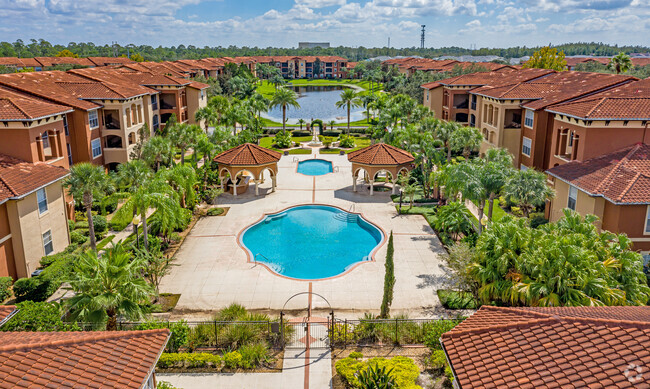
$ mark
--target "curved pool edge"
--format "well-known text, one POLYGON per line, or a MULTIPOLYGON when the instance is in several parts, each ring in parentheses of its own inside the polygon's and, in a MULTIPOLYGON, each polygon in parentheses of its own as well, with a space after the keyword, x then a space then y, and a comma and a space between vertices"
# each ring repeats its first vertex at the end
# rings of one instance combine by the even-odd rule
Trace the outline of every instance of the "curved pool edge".
MULTIPOLYGON (((319 159, 318 155, 312 154, 315 156, 312 158, 307 158, 300 160, 296 163, 295 173, 299 174, 306 177, 321 177, 326 176, 334 173, 334 162, 326 159, 320 158, 319 159), (325 174, 319 175, 311 175, 300 172, 298 170, 301 162, 311 161, 314 160, 318 160, 322 161, 329 162, 332 168, 332 171, 325 174)), ((274 213, 282 212, 287 209, 296 206, 292 206, 279 211, 274 213)), ((307 205, 311 204, 302 204, 297 206, 307 205)), ((340 207, 332 206, 341 209, 340 207)), ((315 205, 320 205, 318 204, 312 204, 315 205)), ((330 204, 326 206, 331 206, 330 204)), ((348 212, 351 213, 353 212, 348 212)))
POLYGON ((347 275, 359 266, 367 263, 376 262, 375 256, 378 251, 387 241, 387 235, 385 230, 377 224, 370 221, 360 212, 353 212, 346 210, 340 206, 321 203, 302 203, 289 206, 273 212, 265 212, 257 220, 243 228, 237 235, 236 239, 238 246, 247 254, 247 263, 252 263, 263 266, 273 275, 289 280, 306 282, 323 281, 335 279, 347 275), (241 240, 243 235, 248 229, 262 221, 267 216, 281 213, 291 208, 301 207, 302 206, 322 206, 336 208, 350 214, 356 214, 366 222, 378 229, 381 233, 382 239, 371 252, 368 260, 363 260, 352 264, 343 272, 337 275, 325 278, 311 279, 303 279, 291 277, 279 273, 263 262, 256 262, 254 258, 254 254, 245 246, 241 240))

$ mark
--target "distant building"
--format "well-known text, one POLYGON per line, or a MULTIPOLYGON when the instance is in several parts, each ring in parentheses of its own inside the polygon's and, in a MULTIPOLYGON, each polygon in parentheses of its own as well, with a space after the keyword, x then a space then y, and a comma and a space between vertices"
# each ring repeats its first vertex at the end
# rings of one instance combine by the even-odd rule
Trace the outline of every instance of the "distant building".
POLYGON ((330 48, 330 43, 328 42, 299 42, 298 47, 300 49, 321 48, 330 48))

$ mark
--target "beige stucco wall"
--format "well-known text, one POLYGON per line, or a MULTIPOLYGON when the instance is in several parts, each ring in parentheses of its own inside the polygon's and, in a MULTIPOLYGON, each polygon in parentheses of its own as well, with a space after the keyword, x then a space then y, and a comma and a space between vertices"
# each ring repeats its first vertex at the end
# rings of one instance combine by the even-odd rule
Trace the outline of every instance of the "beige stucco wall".
POLYGON ((442 109, 443 89, 445 89, 441 86, 436 88, 424 91, 423 105, 424 105, 431 110, 436 118, 441 119, 442 117, 442 109))
POLYGON ((63 192, 61 181, 46 186, 46 191, 48 203, 48 209, 44 214, 39 215, 36 191, 19 200, 14 200, 7 202, 7 212, 11 231, 16 270, 18 277, 26 277, 39 267, 39 261, 45 255, 42 238, 42 234, 49 230, 51 231, 54 253, 62 251, 69 243, 69 237, 63 192))
POLYGON ((188 87, 186 89, 187 102, 188 114, 188 122, 191 124, 197 124, 204 128, 204 120, 197 122, 195 119, 195 114, 197 110, 206 106, 207 106, 207 89, 202 91, 194 88, 188 87))
MULTIPOLYGON (((601 228, 604 214, 606 200, 601 197, 593 197, 578 188, 576 204, 576 212, 582 215, 592 214, 597 216, 600 220, 596 223, 597 227, 601 228)), ((568 196, 569 186, 566 182, 555 179, 555 187, 556 195, 551 204, 550 222, 555 222, 564 216, 563 211, 566 207, 568 203, 568 196)))

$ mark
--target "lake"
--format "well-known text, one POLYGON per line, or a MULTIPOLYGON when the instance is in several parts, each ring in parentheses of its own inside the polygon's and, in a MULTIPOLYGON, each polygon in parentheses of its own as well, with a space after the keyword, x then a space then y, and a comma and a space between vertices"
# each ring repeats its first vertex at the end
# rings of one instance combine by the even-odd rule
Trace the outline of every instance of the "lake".
MULTIPOLYGON (((335 103, 340 100, 341 91, 348 87, 342 86, 300 86, 298 87, 290 87, 299 94, 298 103, 302 106, 298 109, 290 107, 287 108, 287 124, 298 124, 298 120, 302 118, 309 123, 313 119, 321 119, 325 123, 333 120, 339 123, 347 123, 347 108, 336 108, 335 103)), ((266 113, 262 113, 262 117, 281 123, 282 121, 282 107, 276 107, 266 113)), ((361 120, 365 118, 363 107, 352 107, 351 112, 351 121, 361 120)))

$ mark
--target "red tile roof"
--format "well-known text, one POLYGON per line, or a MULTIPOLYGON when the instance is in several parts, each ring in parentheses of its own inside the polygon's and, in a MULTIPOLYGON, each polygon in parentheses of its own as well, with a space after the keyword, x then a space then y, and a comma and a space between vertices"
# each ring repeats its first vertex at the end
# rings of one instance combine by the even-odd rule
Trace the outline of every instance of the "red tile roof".
POLYGON ((414 161, 414 157, 409 152, 384 143, 379 143, 354 151, 348 154, 348 161, 368 165, 400 165, 409 163, 414 161))
POLYGON ((0 87, 0 121, 29 121, 73 111, 69 107, 51 103, 41 99, 0 87))
POLYGON ((650 145, 644 144, 637 144, 621 150, 581 162, 574 161, 548 169, 548 174, 577 187, 592 196, 602 197, 615 204, 650 204, 650 145))
POLYGON ((10 199, 18 199, 43 187, 51 183, 62 179, 69 174, 68 170, 61 167, 55 166, 45 163, 40 163, 34 164, 2 154, 0 154, 0 204, 10 199))
POLYGON ((16 311, 16 307, 7 305, 8 306, 0 305, 0 326, 10 318, 16 311))
POLYGON ((279 161, 282 155, 282 154, 273 150, 249 143, 247 143, 228 150, 221 153, 214 158, 214 161, 220 164, 239 166, 251 166, 268 164, 279 161))
POLYGON ((479 87, 487 85, 496 87, 506 85, 538 79, 543 80, 543 77, 556 72, 555 71, 544 69, 528 69, 514 70, 502 69, 502 70, 487 72, 480 72, 461 75, 422 85, 423 88, 429 89, 437 84, 448 86, 462 86, 479 87))
POLYGON ((648 374, 647 368, 650 364, 650 307, 591 307, 537 308, 511 308, 485 306, 451 331, 442 335, 441 340, 457 380, 456 384, 462 389, 477 388, 578 388, 587 387, 648 388, 647 376, 638 376, 637 365, 648 374))
POLYGON ((166 344, 170 333, 168 329, 157 329, 143 331, 107 332, 0 332, 0 374, 3 378, 0 382, 0 388, 35 387, 79 388, 83 387, 106 388, 141 388, 152 373, 156 363, 166 344))

